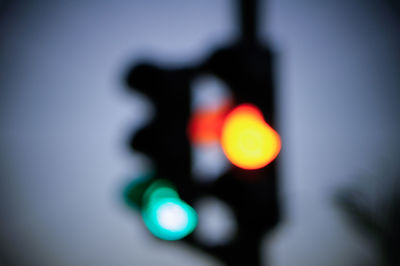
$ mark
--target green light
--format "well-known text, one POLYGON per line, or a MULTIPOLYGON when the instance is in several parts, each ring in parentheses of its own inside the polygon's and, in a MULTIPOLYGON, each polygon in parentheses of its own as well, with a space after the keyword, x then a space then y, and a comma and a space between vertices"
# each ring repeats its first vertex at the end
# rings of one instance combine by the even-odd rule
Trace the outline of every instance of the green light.
POLYGON ((169 240, 178 240, 185 237, 192 232, 197 225, 197 215, 194 209, 181 199, 173 184, 169 181, 164 179, 154 179, 149 174, 136 179, 128 185, 124 192, 124 197, 127 204, 133 208, 141 210, 142 217, 146 226, 151 233, 160 239, 169 240))
POLYGON ((142 210, 142 217, 148 229, 157 237, 166 240, 178 240, 188 235, 193 231, 197 224, 197 215, 193 208, 177 197, 158 197, 156 196, 151 199, 142 210))
POLYGON ((143 204, 143 195, 144 193, 152 182, 153 182, 152 178, 154 174, 152 172, 148 172, 150 173, 140 175, 134 179, 124 188, 123 192, 123 196, 125 203, 129 206, 134 209, 140 209, 143 204))
POLYGON ((168 181, 163 179, 159 179, 157 180, 152 182, 148 187, 144 193, 142 197, 142 201, 146 203, 151 201, 154 200, 164 198, 179 198, 179 196, 174 186, 168 181))

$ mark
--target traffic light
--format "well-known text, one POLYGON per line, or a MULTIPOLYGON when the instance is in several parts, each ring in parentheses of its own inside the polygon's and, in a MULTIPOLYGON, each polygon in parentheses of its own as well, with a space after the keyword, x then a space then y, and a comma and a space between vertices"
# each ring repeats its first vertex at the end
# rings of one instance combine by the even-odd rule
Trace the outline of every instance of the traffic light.
POLYGON ((143 153, 152 160, 154 167, 152 176, 132 183, 126 190, 124 195, 129 205, 140 211, 145 225, 153 235, 164 240, 180 240, 214 256, 227 265, 251 265, 256 266, 261 264, 260 246, 264 235, 272 230, 280 221, 280 209, 278 197, 278 182, 276 170, 276 159, 281 149, 281 138, 275 129, 275 104, 272 67, 273 59, 271 52, 261 45, 255 34, 255 21, 256 0, 241 0, 242 32, 242 38, 233 45, 218 50, 200 64, 177 68, 163 67, 156 63, 145 62, 137 64, 128 72, 127 83, 129 87, 146 95, 155 106, 155 117, 148 125, 133 135, 130 145, 136 151, 143 153), (224 204, 233 214, 230 219, 235 219, 236 230, 229 239, 216 245, 195 237, 196 225, 201 226, 202 220, 201 214, 195 211, 196 204, 211 196, 224 204), (232 96, 223 100, 218 108, 196 110, 192 113, 192 102, 191 87, 194 80, 204 75, 212 75, 223 82, 229 89, 232 96), (230 164, 216 179, 200 180, 193 177, 193 148, 199 145, 205 146, 217 142, 230 164))

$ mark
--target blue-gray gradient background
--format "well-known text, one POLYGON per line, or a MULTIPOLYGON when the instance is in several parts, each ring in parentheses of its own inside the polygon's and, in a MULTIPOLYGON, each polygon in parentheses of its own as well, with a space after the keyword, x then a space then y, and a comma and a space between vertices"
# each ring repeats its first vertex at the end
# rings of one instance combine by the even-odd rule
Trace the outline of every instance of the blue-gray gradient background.
MULTIPOLYGON (((124 184, 143 169, 143 158, 128 151, 126 141, 130 133, 147 119, 151 106, 141 95, 131 95, 126 92, 122 78, 128 67, 138 59, 149 58, 177 65, 198 62, 218 47, 231 41, 238 35, 232 2, 227 0, 177 1, 52 1, 0 1, 0 264, 13 266, 38 265, 44 266, 219 265, 217 261, 180 243, 167 243, 155 240, 144 230, 139 215, 126 208, 121 201, 120 192, 124 184)), ((261 12, 267 14, 262 20, 262 38, 277 54, 276 69, 279 111, 279 130, 282 134, 283 148, 280 158, 282 208, 285 219, 263 245, 264 254, 274 266, 330 266, 375 265, 376 255, 373 244, 355 231, 332 202, 332 196, 337 189, 359 181, 360 176, 380 176, 382 169, 395 168, 400 156, 400 73, 400 12, 395 3, 388 1, 313 1, 271 0, 261 6, 261 12)))

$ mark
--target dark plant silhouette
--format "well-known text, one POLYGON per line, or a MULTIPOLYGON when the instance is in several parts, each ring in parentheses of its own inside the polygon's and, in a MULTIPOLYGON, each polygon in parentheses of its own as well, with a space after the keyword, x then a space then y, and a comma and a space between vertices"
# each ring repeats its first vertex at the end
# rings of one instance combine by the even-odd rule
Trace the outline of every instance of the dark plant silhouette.
POLYGON ((335 201, 345 212, 359 232, 376 244, 379 249, 378 253, 380 258, 380 265, 387 266, 395 266, 400 265, 400 176, 396 175, 386 175, 371 179, 363 178, 365 185, 359 184, 349 189, 345 189, 339 192, 335 197, 335 201))

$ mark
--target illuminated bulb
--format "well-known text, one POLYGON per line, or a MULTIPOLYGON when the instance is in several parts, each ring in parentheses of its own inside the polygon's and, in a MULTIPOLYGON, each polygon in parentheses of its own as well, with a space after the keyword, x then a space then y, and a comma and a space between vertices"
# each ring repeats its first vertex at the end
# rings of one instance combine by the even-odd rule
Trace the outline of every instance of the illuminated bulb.
POLYGON ((195 145, 208 144, 215 142, 218 142, 221 133, 221 129, 223 124, 224 118, 229 109, 231 104, 227 99, 226 102, 221 104, 218 108, 208 109, 206 108, 197 110, 192 116, 189 122, 188 128, 187 130, 190 141, 195 145))
POLYGON ((242 104, 230 112, 225 119, 222 130, 221 139, 221 143, 224 153, 232 164, 244 169, 258 169, 263 167, 273 161, 280 152, 281 144, 280 138, 277 132, 266 123, 260 110, 255 106, 248 104, 242 104))
POLYGON ((187 214, 182 207, 176 204, 169 202, 168 202, 160 206, 160 207, 157 211, 157 218, 160 225, 162 227, 168 230, 173 231, 179 231, 183 229, 184 229, 188 222, 188 218, 187 214))
POLYGON ((181 199, 173 184, 169 181, 164 179, 152 179, 147 176, 146 177, 138 180, 129 185, 129 186, 125 193, 126 201, 130 206, 141 209, 143 221, 150 232, 157 237, 166 240, 177 240, 186 236, 192 232, 197 225, 197 214, 194 209, 181 199))
POLYGON ((143 219, 148 229, 157 237, 166 240, 178 240, 188 235, 193 231, 197 224, 197 213, 186 203, 178 198, 157 198, 147 203, 142 212, 143 219))
POLYGON ((154 201, 158 199, 167 198, 179 198, 179 196, 174 187, 169 181, 161 179, 155 181, 147 188, 142 197, 143 198, 143 202, 147 202, 154 201))

